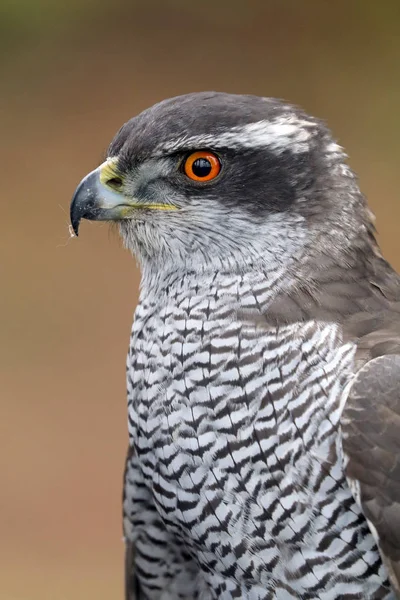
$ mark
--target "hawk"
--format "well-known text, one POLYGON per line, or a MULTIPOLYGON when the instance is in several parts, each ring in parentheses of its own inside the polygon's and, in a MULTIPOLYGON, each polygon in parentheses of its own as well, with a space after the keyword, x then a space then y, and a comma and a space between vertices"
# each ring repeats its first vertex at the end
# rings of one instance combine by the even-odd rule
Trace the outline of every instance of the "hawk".
POLYGON ((373 218, 343 151, 324 124, 297 108, 272 98, 213 93, 195 93, 165 100, 126 122, 110 144, 106 161, 81 181, 71 204, 71 222, 76 235, 81 219, 118 221, 123 243, 137 257, 142 273, 140 300, 135 315, 127 362, 129 447, 124 480, 123 518, 126 543, 126 598, 141 600, 186 600, 393 599, 400 596, 400 278, 382 256, 375 240, 373 218))

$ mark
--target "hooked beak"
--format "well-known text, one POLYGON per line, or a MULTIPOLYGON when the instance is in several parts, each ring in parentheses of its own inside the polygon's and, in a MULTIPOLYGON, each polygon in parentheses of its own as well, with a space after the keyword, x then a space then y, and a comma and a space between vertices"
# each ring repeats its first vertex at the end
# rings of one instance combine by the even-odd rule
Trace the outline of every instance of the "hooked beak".
POLYGON ((124 177, 117 169, 117 158, 109 158, 101 165, 82 180, 75 191, 70 208, 70 217, 73 230, 77 237, 81 219, 113 221, 130 218, 137 209, 175 210, 175 206, 171 204, 155 204, 139 202, 134 198, 130 198, 124 195, 123 191, 124 183, 124 177))

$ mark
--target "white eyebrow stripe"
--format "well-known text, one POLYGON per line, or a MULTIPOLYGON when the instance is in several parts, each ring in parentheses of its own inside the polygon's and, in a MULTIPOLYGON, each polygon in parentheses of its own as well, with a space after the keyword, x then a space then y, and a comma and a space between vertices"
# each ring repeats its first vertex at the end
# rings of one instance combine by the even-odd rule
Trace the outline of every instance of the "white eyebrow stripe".
POLYGON ((226 146, 234 149, 247 148, 259 148, 268 147, 279 153, 289 149, 294 153, 306 152, 309 148, 309 142, 317 130, 318 126, 315 122, 302 119, 293 114, 278 117, 273 120, 263 120, 241 126, 234 127, 229 131, 216 135, 184 136, 159 146, 156 150, 171 152, 190 147, 221 147, 226 146))

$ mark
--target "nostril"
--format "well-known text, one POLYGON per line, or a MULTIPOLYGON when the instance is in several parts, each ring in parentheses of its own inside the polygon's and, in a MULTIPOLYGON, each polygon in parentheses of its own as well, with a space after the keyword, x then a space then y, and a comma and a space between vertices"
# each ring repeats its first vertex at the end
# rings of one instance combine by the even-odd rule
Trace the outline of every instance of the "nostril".
POLYGON ((112 177, 106 181, 106 185, 114 189, 118 189, 122 187, 122 179, 118 177, 112 177))

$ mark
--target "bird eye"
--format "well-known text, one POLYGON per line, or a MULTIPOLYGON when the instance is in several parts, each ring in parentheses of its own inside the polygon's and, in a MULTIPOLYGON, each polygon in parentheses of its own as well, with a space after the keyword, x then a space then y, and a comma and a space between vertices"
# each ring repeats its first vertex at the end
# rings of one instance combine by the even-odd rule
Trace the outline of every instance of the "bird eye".
POLYGON ((198 151, 189 155, 184 162, 183 168, 186 175, 191 179, 197 181, 209 181, 217 177, 221 169, 221 164, 218 157, 210 151, 198 151))

